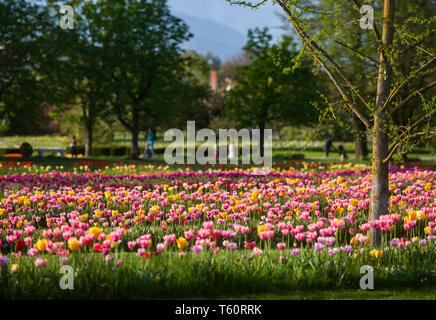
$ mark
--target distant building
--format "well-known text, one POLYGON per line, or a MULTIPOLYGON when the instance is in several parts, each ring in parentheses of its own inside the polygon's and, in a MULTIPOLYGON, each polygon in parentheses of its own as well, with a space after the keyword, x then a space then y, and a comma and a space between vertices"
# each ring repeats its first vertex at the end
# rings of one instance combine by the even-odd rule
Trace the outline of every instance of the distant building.
POLYGON ((217 92, 218 90, 222 88, 226 91, 230 91, 233 87, 234 85, 233 80, 228 77, 225 77, 224 81, 219 82, 219 70, 217 69, 211 69, 210 72, 210 87, 213 92, 217 92))
POLYGON ((210 70, 210 85, 211 89, 213 92, 217 92, 219 87, 219 79, 218 75, 219 69, 214 68, 210 70))

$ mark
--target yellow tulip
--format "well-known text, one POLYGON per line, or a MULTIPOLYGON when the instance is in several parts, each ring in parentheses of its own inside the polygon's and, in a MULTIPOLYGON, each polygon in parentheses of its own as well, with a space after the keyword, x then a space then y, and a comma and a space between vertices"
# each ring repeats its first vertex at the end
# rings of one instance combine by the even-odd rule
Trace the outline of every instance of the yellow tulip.
POLYGON ((94 234, 94 239, 96 239, 102 232, 103 234, 103 230, 101 228, 97 227, 91 227, 90 229, 89 227, 88 233, 90 234, 94 234))
POLYGON ((370 255, 376 257, 374 258, 379 258, 383 255, 383 251, 381 250, 372 249, 370 252, 370 255))
POLYGON ((189 243, 184 237, 180 237, 176 240, 178 248, 182 250, 186 248, 187 246, 188 248, 189 243))
POLYGON ((267 227, 264 225, 259 225, 257 228, 258 235, 260 235, 260 233, 267 231, 269 231, 268 227, 267 227))
POLYGON ((41 239, 37 241, 36 246, 38 250, 42 252, 46 251, 46 246, 47 240, 45 239, 41 239))
POLYGON ((74 252, 75 251, 79 250, 79 245, 80 245, 79 241, 75 238, 68 240, 68 246, 70 250, 74 252))
POLYGON ((411 210, 408 215, 410 220, 416 220, 417 218, 417 214, 415 210, 411 210))

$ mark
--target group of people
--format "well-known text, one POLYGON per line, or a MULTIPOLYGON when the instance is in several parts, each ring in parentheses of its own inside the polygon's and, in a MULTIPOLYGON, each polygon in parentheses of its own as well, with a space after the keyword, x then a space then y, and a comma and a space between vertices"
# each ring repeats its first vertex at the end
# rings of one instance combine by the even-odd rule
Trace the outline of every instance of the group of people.
MULTIPOLYGON (((327 159, 329 155, 331 147, 332 149, 333 147, 333 143, 334 139, 333 137, 329 137, 325 142, 324 149, 325 154, 324 159, 327 159)), ((348 159, 348 156, 343 146, 344 145, 339 145, 338 148, 338 153, 341 160, 342 161, 344 161, 346 159, 348 159)))

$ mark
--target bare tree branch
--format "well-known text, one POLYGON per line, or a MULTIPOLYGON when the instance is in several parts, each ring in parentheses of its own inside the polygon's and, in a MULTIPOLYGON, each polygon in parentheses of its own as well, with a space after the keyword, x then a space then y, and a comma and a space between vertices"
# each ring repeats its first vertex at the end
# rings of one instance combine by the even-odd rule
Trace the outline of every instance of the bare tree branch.
POLYGON ((417 90, 416 90, 408 96, 396 106, 391 110, 390 114, 392 114, 405 105, 412 99, 417 95, 435 86, 436 86, 436 81, 433 81, 433 82, 417 90))
MULTIPOLYGON (((342 69, 330 55, 323 49, 319 47, 317 43, 312 40, 311 39, 309 35, 299 26, 298 27, 303 37, 305 37, 306 41, 309 41, 313 48, 319 51, 327 60, 327 61, 331 63, 333 67, 347 84, 349 87, 359 99, 365 106, 368 110, 371 110, 368 103, 361 95, 358 89, 357 90, 357 86, 352 83, 345 74, 342 69)), ((291 16, 292 21, 291 22, 296 24, 294 19, 291 16)), ((280 4, 282 2, 278 1, 276 1, 280 4)), ((288 11, 290 14, 289 10, 288 11)))
MULTIPOLYGON (((402 52, 405 52, 409 50, 414 47, 416 47, 420 49, 422 49, 419 45, 423 42, 427 40, 432 37, 432 36, 436 34, 432 31, 425 37, 416 41, 416 42, 410 44, 405 48, 404 48, 402 52)), ((424 49, 422 50, 432 56, 434 56, 434 54, 425 51, 428 51, 424 49)), ((398 28, 396 28, 399 33, 398 28)), ((410 37, 409 34, 408 36, 410 37)))
POLYGON ((436 131, 430 131, 428 132, 418 132, 412 135, 409 135, 399 141, 398 141, 391 145, 391 146, 389 149, 388 156, 384 159, 383 160, 384 163, 388 162, 392 157, 396 149, 400 146, 401 142, 403 142, 407 139, 409 139, 417 136, 426 134, 430 134, 429 137, 436 136, 436 131))
MULTIPOLYGON (((352 102, 339 83, 328 66, 326 64, 319 56, 315 51, 321 52, 326 59, 335 66, 338 67, 335 61, 313 41, 310 38, 301 28, 296 22, 291 13, 284 3, 279 0, 275 0, 279 5, 286 13, 295 31, 305 47, 311 52, 317 63, 319 63, 332 81, 346 103, 346 104, 356 115, 364 124, 368 128, 372 127, 369 120, 360 112, 352 102)), ((369 108, 369 107, 363 99, 364 104, 369 108)), ((350 83, 353 90, 354 86, 350 83)), ((360 94, 357 93, 361 100, 360 94)), ((346 76, 344 80, 347 81, 346 76)))
MULTIPOLYGON (((430 118, 436 111, 436 109, 433 109, 430 113, 426 114, 419 119, 412 125, 407 127, 394 141, 391 146, 389 150, 388 155, 383 161, 384 163, 388 161, 392 156, 397 147, 401 144, 401 142, 416 136, 427 134, 424 132, 418 132, 412 135, 408 134, 422 122, 428 118, 430 118)), ((431 131, 431 132, 428 133, 431 133, 433 136, 436 132, 431 131)))
POLYGON ((410 74, 401 84, 400 84, 394 89, 386 100, 382 108, 383 111, 392 101, 398 94, 402 88, 414 78, 422 71, 429 67, 435 60, 436 62, 436 58, 433 58, 410 74))
POLYGON ((343 42, 337 41, 335 40, 336 43, 351 50, 356 53, 369 60, 373 62, 378 65, 379 65, 379 62, 377 60, 370 57, 362 53, 356 49, 351 47, 346 44, 342 43, 343 42))
POLYGON ((241 5, 256 9, 268 1, 269 0, 263 0, 260 2, 256 4, 253 4, 249 2, 245 1, 238 1, 226 0, 232 5, 241 5))

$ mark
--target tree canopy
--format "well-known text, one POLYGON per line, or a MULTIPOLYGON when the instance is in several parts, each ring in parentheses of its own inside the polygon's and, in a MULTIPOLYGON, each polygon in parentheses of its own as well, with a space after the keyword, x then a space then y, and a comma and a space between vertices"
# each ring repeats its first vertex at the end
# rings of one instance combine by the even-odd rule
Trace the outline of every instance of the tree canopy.
POLYGON ((257 28, 248 32, 248 41, 244 48, 249 60, 248 64, 237 67, 233 87, 228 91, 226 107, 228 116, 235 120, 240 126, 258 127, 262 130, 273 121, 284 121, 290 124, 307 124, 317 118, 318 111, 310 105, 318 96, 317 92, 316 79, 312 72, 312 65, 305 60, 300 68, 291 72, 290 68, 285 69, 298 52, 290 36, 286 36, 277 44, 272 43, 272 37, 266 28, 262 30, 257 28))

